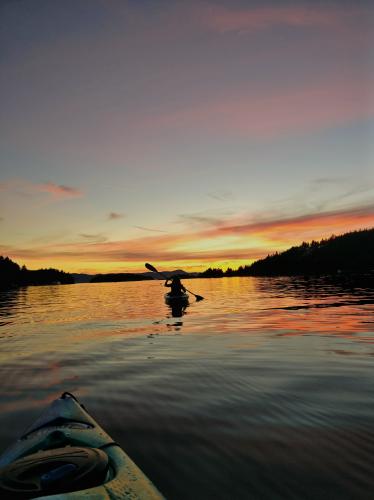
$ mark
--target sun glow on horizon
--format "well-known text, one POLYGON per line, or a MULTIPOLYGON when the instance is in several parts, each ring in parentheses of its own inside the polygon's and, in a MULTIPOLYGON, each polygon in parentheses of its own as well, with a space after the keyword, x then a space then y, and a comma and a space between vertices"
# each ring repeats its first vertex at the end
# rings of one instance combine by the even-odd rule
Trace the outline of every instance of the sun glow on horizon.
MULTIPOLYGON (((37 251, 30 257, 25 256, 22 252, 0 252, 12 259, 20 265, 26 265, 27 269, 47 268, 52 267, 66 272, 94 274, 117 273, 142 273, 146 271, 144 265, 146 261, 151 262, 161 269, 168 270, 179 269, 189 272, 201 272, 209 268, 219 268, 223 270, 229 268, 236 269, 241 266, 250 265, 255 261, 277 252, 281 252, 291 247, 300 245, 304 241, 319 240, 343 233, 325 231, 314 232, 312 238, 306 238, 299 234, 299 238, 277 244, 271 241, 270 235, 267 245, 263 233, 257 238, 249 238, 243 237, 238 245, 226 247, 218 245, 212 240, 214 244, 212 250, 206 243, 204 249, 199 249, 198 241, 193 240, 191 247, 195 249, 193 255, 187 251, 180 251, 178 258, 167 258, 168 251, 163 252, 158 250, 145 251, 142 256, 135 257, 131 260, 114 260, 109 253, 106 259, 105 249, 100 246, 98 252, 94 252, 92 256, 88 255, 82 255, 81 250, 78 250, 79 257, 74 254, 74 246, 71 250, 71 254, 63 256, 59 253, 41 256, 37 256, 37 251), (251 246, 246 247, 245 242, 249 240, 248 246, 255 240, 258 244, 262 240, 264 245, 253 250, 251 246), (100 258, 96 259, 99 253, 100 258)), ((346 232, 363 229, 370 229, 360 226, 351 228, 346 232)), ((226 241, 231 243, 231 238, 222 238, 220 242, 226 241)), ((306 234, 311 235, 309 227, 306 234)))

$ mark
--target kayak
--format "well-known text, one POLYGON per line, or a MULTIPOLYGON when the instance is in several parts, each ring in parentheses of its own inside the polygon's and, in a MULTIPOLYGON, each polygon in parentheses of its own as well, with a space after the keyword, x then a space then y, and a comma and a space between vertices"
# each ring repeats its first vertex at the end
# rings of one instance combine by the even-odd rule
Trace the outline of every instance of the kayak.
POLYGON ((121 448, 96 422, 72 394, 66 392, 55 400, 22 436, 0 456, 0 498, 18 499, 78 500, 82 498, 96 500, 136 499, 157 500, 164 498, 152 483, 121 448))
POLYGON ((178 295, 171 295, 170 293, 166 293, 164 297, 165 297, 165 302, 169 304, 175 304, 173 303, 180 304, 185 304, 187 303, 189 299, 189 295, 186 293, 185 293, 178 295))

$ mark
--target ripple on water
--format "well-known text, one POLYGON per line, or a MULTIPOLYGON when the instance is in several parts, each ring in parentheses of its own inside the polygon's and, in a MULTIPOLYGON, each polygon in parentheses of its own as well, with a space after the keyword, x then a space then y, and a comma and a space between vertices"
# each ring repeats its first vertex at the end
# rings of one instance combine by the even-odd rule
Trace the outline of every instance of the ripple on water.
POLYGON ((295 278, 234 278, 217 280, 190 280, 187 287, 207 298, 201 302, 190 301, 189 307, 182 311, 171 310, 163 301, 163 290, 159 282, 86 284, 71 286, 33 287, 0 293, 0 401, 1 409, 0 444, 3 448, 19 435, 49 401, 66 389, 76 393, 95 417, 169 498, 340 499, 370 499, 374 490, 374 430, 372 420, 374 412, 373 356, 374 352, 373 291, 365 288, 350 290, 328 280, 306 280, 295 278))

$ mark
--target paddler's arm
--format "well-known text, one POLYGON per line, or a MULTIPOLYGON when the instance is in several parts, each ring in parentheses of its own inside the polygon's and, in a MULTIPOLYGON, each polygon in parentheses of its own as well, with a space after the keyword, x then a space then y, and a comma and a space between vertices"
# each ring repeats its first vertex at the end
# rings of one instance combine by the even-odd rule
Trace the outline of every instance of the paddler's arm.
POLYGON ((167 279, 164 284, 165 287, 171 287, 171 284, 168 283, 169 279, 167 279))

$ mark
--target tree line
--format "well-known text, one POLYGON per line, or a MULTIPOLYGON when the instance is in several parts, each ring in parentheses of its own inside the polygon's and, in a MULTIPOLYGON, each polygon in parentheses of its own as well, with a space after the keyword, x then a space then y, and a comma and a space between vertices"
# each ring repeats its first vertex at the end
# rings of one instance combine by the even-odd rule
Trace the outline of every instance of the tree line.
MULTIPOLYGON (((282 252, 276 252, 249 265, 241 266, 236 269, 229 268, 224 271, 218 268, 209 268, 200 274, 200 277, 211 278, 237 276, 260 276, 321 275, 341 273, 366 273, 374 270, 374 228, 351 232, 338 236, 333 235, 329 238, 318 241, 306 242, 282 252)), ((57 284, 72 284, 76 281, 71 274, 51 268, 47 269, 29 270, 24 266, 20 267, 8 257, 0 256, 0 287, 57 284)), ((90 282, 147 280, 151 278, 142 274, 124 273, 106 275, 95 275, 90 282)))
POLYGON ((10 258, 6 257, 0 256, 0 287, 18 286, 37 285, 60 284, 72 284, 75 282, 73 277, 69 273, 51 268, 35 270, 29 270, 24 266, 20 267, 17 263, 13 262, 10 258))
POLYGON ((264 276, 317 275, 341 273, 367 272, 374 271, 374 229, 364 229, 343 234, 339 236, 333 235, 329 238, 318 241, 306 242, 282 252, 277 252, 254 262, 250 265, 241 266, 235 270, 228 268, 225 272, 221 269, 209 268, 200 275, 208 278, 228 276, 264 276))

